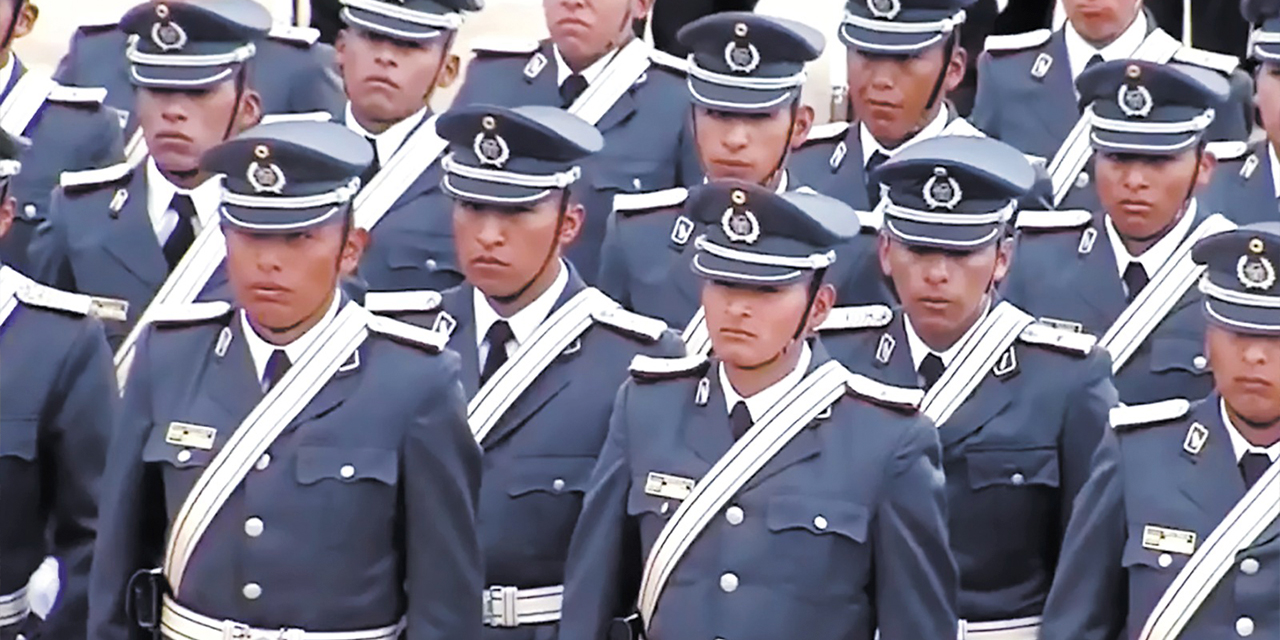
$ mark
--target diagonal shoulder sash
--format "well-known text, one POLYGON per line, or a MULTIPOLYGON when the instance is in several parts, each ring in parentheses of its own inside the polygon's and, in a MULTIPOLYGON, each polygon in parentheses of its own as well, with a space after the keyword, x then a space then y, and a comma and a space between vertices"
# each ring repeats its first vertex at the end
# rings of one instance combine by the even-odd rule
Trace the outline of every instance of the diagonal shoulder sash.
MULTIPOLYGON (((1197 264, 1192 260, 1191 253, 1196 242, 1207 236, 1233 229, 1237 226, 1220 214, 1213 214, 1201 222, 1197 227, 1157 272, 1149 283, 1113 323, 1099 343, 1112 357, 1113 373, 1118 373, 1140 346, 1205 271, 1206 266, 1197 264)), ((1192 215, 1194 211, 1189 211, 1184 215, 1192 215)))
POLYGON ((438 115, 432 115, 417 128, 391 158, 360 191, 353 203, 354 224, 359 228, 369 230, 374 227, 413 183, 435 163, 448 146, 448 142, 436 134, 435 127, 438 115))
POLYGON ((0 327, 2 327, 20 303, 17 297, 17 291, 24 283, 24 277, 8 266, 0 266, 0 327))
MULTIPOLYGON (((1056 207, 1061 203, 1074 185, 1077 177, 1092 154, 1090 115, 1086 112, 1076 123, 1048 166, 1053 192, 1053 200, 1056 207)), ((1150 33, 1130 58, 1163 64, 1168 62, 1182 46, 1180 42, 1159 28, 1150 33)))
POLYGON ((589 85, 567 110, 591 124, 596 125, 613 106, 639 79, 650 68, 652 47, 637 37, 622 48, 597 80, 589 85))
POLYGON ((942 376, 925 396, 920 410, 941 427, 967 399, 1027 326, 1034 321, 1033 317, 1006 301, 1002 301, 985 317, 976 329, 974 336, 963 347, 952 364, 944 372, 942 376))
POLYGON ((569 345, 592 325, 594 313, 619 306, 596 288, 587 287, 575 295, 552 314, 506 363, 501 366, 468 404, 468 419, 473 435, 479 444, 492 430, 500 418, 551 362, 555 360, 569 345))
POLYGON ((23 137, 26 129, 45 102, 51 91, 58 85, 51 77, 29 70, 21 76, 0 106, 0 129, 15 137, 23 137))
POLYGON ((727 451, 695 486, 660 533, 647 558, 640 589, 638 608, 646 627, 650 624, 665 586, 676 566, 696 539, 724 505, 802 430, 846 393, 852 374, 836 361, 830 360, 810 373, 775 404, 727 451))
POLYGON ((165 554, 164 573, 175 596, 179 595, 185 571, 194 550, 213 519, 256 462, 294 418, 298 415, 366 339, 371 314, 355 303, 348 301, 335 319, 317 337, 280 381, 247 416, 196 482, 172 522, 165 554))
POLYGON ((690 355, 706 355, 711 349, 709 330, 707 326, 704 307, 700 306, 696 313, 682 332, 682 340, 686 347, 686 352, 690 355))
POLYGON ((1263 475, 1214 529, 1165 591, 1144 624, 1139 640, 1176 640, 1187 625, 1221 581, 1233 568, 1238 553, 1255 542, 1280 516, 1280 463, 1273 463, 1263 475))
POLYGON ((222 231, 217 221, 211 221, 202 231, 147 306, 118 349, 114 358, 118 387, 123 394, 136 349, 137 342, 146 326, 151 322, 156 310, 166 305, 193 303, 226 256, 226 248, 222 231))

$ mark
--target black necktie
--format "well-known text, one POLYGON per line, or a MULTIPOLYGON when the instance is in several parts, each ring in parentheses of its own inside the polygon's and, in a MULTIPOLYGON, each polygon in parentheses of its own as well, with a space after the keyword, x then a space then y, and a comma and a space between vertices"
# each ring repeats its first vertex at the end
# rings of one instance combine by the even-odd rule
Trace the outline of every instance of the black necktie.
POLYGON ((735 441, 743 436, 752 427, 752 418, 748 409, 744 401, 739 401, 734 406, 730 413, 730 420, 731 430, 735 441))
POLYGON ((513 334, 507 322, 500 320, 492 325, 486 334, 485 342, 488 346, 488 351, 480 377, 480 384, 484 385, 487 381, 508 359, 506 344, 514 338, 513 334))
POLYGON ((868 201, 868 207, 873 208, 879 203, 881 196, 881 186, 878 181, 874 181, 871 177, 872 172, 890 158, 888 155, 878 150, 873 152, 866 165, 864 176, 866 180, 866 184, 868 201))
POLYGON ((922 361, 919 369, 919 373, 924 381, 924 388, 926 391, 932 388, 942 376, 945 369, 944 363, 938 355, 934 353, 929 353, 922 361))
POLYGON ((1244 454, 1240 461, 1239 466, 1246 485, 1246 490, 1250 488, 1256 483, 1272 464, 1268 455, 1264 453, 1249 452, 1244 454))
POLYGON ((194 204, 190 196, 183 194, 175 194, 168 207, 177 213, 178 217, 177 224, 164 243, 162 249, 170 271, 175 267, 194 241, 195 237, 194 218, 196 213, 194 204))
POLYGON ((1127 266, 1122 277, 1128 293, 1128 301, 1132 302, 1149 282, 1148 275, 1142 265, 1138 261, 1133 261, 1127 266))
POLYGON ((361 176, 361 186, 367 186, 372 179, 380 169, 380 164, 376 142, 374 138, 370 137, 365 137, 369 143, 373 152, 373 159, 372 163, 366 171, 361 176))
POLYGON ((286 353, 283 349, 274 349, 267 361, 261 383, 264 394, 277 385, 287 372, 292 365, 286 353))
POLYGON ((1101 54, 1095 53, 1087 62, 1083 70, 1087 70, 1097 65, 1101 64, 1105 62, 1105 60, 1101 54))
POLYGON ((584 76, 575 73, 571 75, 560 85, 559 90, 562 102, 562 108, 568 108, 588 87, 588 82, 584 76))

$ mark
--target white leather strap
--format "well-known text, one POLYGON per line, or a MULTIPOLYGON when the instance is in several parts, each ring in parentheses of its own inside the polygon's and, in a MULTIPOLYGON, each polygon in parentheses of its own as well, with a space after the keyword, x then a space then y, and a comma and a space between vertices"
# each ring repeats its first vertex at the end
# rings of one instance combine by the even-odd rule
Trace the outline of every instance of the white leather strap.
POLYGON ((1006 301, 1002 301, 981 321, 974 334, 962 348, 956 358, 926 395, 921 406, 921 412, 930 417, 938 427, 942 426, 972 393, 1027 326, 1033 322, 1035 318, 1006 301))
POLYGON ((622 48, 600 76, 573 102, 568 111, 593 125, 598 124, 600 120, 613 106, 639 79, 650 68, 652 47, 642 39, 636 38, 622 48))
POLYGON ((682 333, 682 340, 686 347, 686 352, 690 355, 707 355, 711 349, 711 342, 705 316, 705 308, 700 305, 695 315, 690 321, 682 333))
POLYGON ((972 622, 960 620, 958 640, 1037 640, 1042 619, 1039 615, 1023 618, 995 621, 972 622))
POLYGON ((448 142, 436 134, 434 127, 439 115, 433 115, 418 127, 355 197, 353 205, 353 219, 356 226, 366 230, 373 229, 402 195, 436 161, 447 147, 448 142))
POLYGON ((219 620, 199 614, 179 604, 169 596, 164 596, 161 612, 161 631, 163 636, 172 640, 396 640, 406 626, 403 620, 393 625, 375 629, 337 632, 315 632, 295 628, 259 629, 231 620, 219 620))
POLYGON ((521 589, 509 586, 492 586, 482 593, 484 622, 487 626, 507 628, 560 621, 564 588, 562 584, 556 586, 526 589, 521 589))
POLYGON ((16 271, 7 266, 1 266, 0 271, 0 326, 1 328, 20 303, 17 297, 17 290, 23 284, 25 279, 16 271))
POLYGON ((49 77, 28 69, 19 79, 0 105, 0 128, 10 135, 16 137, 23 137, 27 128, 45 102, 52 90, 57 87, 57 83, 49 77))
POLYGON ((0 628, 13 625, 23 621, 31 613, 25 585, 22 589, 10 594, 0 596, 0 628))

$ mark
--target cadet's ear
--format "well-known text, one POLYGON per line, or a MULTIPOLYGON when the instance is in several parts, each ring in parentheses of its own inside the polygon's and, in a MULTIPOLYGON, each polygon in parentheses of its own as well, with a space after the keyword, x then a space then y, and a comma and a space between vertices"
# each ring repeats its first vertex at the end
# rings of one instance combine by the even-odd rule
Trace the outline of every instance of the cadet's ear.
POLYGON ((566 247, 572 244, 579 236, 584 225, 586 213, 585 207, 570 193, 569 200, 561 227, 559 238, 560 247, 566 247))
POLYGON ((887 234, 883 231, 878 235, 877 242, 877 252, 879 261, 883 274, 888 277, 892 277, 891 262, 889 258, 889 254, 891 250, 891 241, 887 234))
POLYGON ((243 93, 240 106, 238 113, 237 132, 242 132, 258 124, 261 120, 263 115, 262 102, 260 94, 251 88, 246 88, 243 93))
POLYGON ((452 85, 457 79, 460 73, 460 57, 456 54, 450 53, 446 55, 437 83, 437 88, 444 89, 452 85))
POLYGON ((1012 238, 1006 238, 997 243, 997 253, 993 278, 993 282, 997 284, 1003 281, 1007 275, 1011 267, 1014 242, 1012 238))
POLYGON ((797 110, 795 121, 790 142, 791 149, 797 149, 805 142, 812 128, 815 117, 815 113, 813 108, 807 105, 800 105, 797 110))
POLYGON ((836 291, 833 285, 825 282, 818 290, 813 303, 810 314, 806 333, 816 333, 817 329, 828 317, 836 302, 836 291))
POLYGON ((13 39, 21 38, 27 35, 33 30, 39 15, 39 8, 30 2, 27 2, 18 16, 13 31, 13 39))
POLYGON ((957 44, 954 49, 951 58, 947 61, 946 76, 944 83, 946 92, 949 93, 957 88, 963 80, 966 72, 968 53, 963 47, 957 44))
MULTIPOLYGON (((6 196, 2 204, 0 204, 0 238, 4 238, 7 234, 12 226, 16 211, 16 200, 10 196, 6 196)), ((7 187, 2 190, 8 192, 7 187)))
POLYGON ((339 270, 341 276, 348 277, 355 273, 365 249, 369 242, 369 235, 367 230, 352 226, 346 234, 346 239, 340 255, 339 270))
POLYGON ((1195 189, 1200 190, 1206 188, 1209 184, 1216 169, 1218 162, 1215 155, 1206 150, 1202 150, 1199 155, 1199 164, 1195 189))

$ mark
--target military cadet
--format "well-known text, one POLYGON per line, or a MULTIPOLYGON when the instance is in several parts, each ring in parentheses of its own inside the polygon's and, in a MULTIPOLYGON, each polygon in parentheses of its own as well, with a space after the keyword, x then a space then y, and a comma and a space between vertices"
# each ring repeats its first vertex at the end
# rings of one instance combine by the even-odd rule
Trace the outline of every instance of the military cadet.
POLYGON ((0 57, 0 129, 10 135, 28 139, 31 143, 22 154, 23 172, 11 180, 11 195, 16 199, 18 215, 6 238, 0 241, 0 259, 11 266, 24 270, 27 266, 27 248, 35 228, 48 212, 50 191, 57 186, 59 173, 109 165, 123 159, 123 143, 118 122, 114 114, 103 106, 104 91, 100 88, 62 86, 39 71, 28 69, 11 49, 14 42, 30 33, 35 26, 39 13, 37 6, 28 0, 0 0, 0 57))
POLYGON ((1210 392, 1211 380, 1203 347, 1204 316, 1196 309, 1200 295, 1192 287, 1197 268, 1190 258, 1191 246, 1202 237, 1234 227, 1233 222, 1199 204, 1195 194, 1209 182, 1215 160, 1205 149, 1204 134, 1227 82, 1218 74, 1191 76, 1196 69, 1131 60, 1117 60, 1096 65, 1080 77, 1081 99, 1090 115, 1092 147, 1097 151, 1096 190, 1103 207, 1096 213, 1078 210, 1019 216, 1015 256, 1004 291, 1009 301, 1052 325, 1102 336, 1099 345, 1110 353, 1120 399, 1127 404, 1150 402, 1176 396, 1199 398, 1210 392))
POLYGON ((347 26, 338 34, 337 51, 348 100, 343 120, 350 129, 363 136, 374 149, 375 164, 355 205, 356 226, 370 231, 372 241, 359 269, 360 277, 373 290, 447 289, 462 283, 462 274, 454 256, 450 219, 451 201, 441 189, 438 160, 448 144, 435 133, 435 119, 427 105, 436 88, 450 85, 458 72, 459 58, 450 51, 464 11, 479 10, 479 0, 347 0, 341 15, 347 26))
MULTIPOLYGON (((590 473, 606 435, 613 394, 626 376, 627 363, 637 354, 678 357, 685 352, 679 338, 660 321, 633 314, 584 282, 575 268, 563 259, 564 249, 582 229, 584 212, 575 194, 582 164, 604 144, 598 130, 559 108, 540 106, 507 108, 474 106, 454 109, 441 116, 437 129, 451 143, 442 187, 454 198, 453 229, 459 260, 468 284, 432 297, 442 308, 434 323, 453 332, 449 346, 462 356, 462 381, 470 400, 468 415, 472 433, 483 449, 484 467, 479 506, 480 533, 487 589, 469 594, 484 603, 485 638, 529 639, 553 637, 560 616, 567 548, 590 473)), ((375 306, 414 294, 370 294, 368 304, 375 306)))
POLYGON ((1104 436, 1095 460, 1095 470, 1077 500, 1058 573, 1045 612, 1041 640, 1099 640, 1115 638, 1280 638, 1280 507, 1280 342, 1280 294, 1275 269, 1280 260, 1280 222, 1251 224, 1198 242, 1192 258, 1207 269, 1198 287, 1206 294, 1200 309, 1210 321, 1205 340, 1216 391, 1201 401, 1178 399, 1112 410, 1112 431, 1104 436))
POLYGON ((967 639, 1034 640, 1075 495, 1089 475, 1092 453, 1107 426, 1108 410, 1118 402, 1107 355, 1096 347, 1096 338, 1036 324, 1034 317, 996 295, 995 286, 1008 270, 1011 248, 1005 228, 1014 213, 1015 203, 1034 184, 1035 172, 1020 151, 990 138, 944 136, 919 142, 890 158, 876 173, 877 181, 888 186, 885 223, 880 242, 880 260, 901 298, 901 307, 873 306, 837 308, 820 333, 832 356, 854 371, 894 384, 927 388, 921 411, 937 423, 947 483, 950 540, 961 578, 957 609, 967 639))
POLYGON ((1021 34, 991 37, 979 62, 979 83, 971 119, 981 130, 1030 154, 1046 158, 1053 187, 1053 204, 1060 208, 1085 208, 1096 211, 1099 203, 1090 182, 1094 179, 1087 113, 1083 113, 1083 93, 1077 84, 1083 71, 1099 63, 1131 58, 1156 63, 1178 62, 1197 66, 1231 79, 1228 101, 1215 107, 1217 118, 1206 139, 1240 141, 1247 137, 1251 108, 1249 79, 1239 68, 1238 58, 1187 47, 1159 27, 1143 7, 1143 0, 1063 0, 1067 21, 1056 31, 1042 29, 1021 34))
POLYGON ((566 254, 589 284, 595 282, 613 194, 645 192, 698 183, 703 179, 686 125, 688 96, 684 86, 685 61, 657 51, 632 33, 632 20, 644 16, 648 0, 542 0, 550 38, 539 42, 478 44, 454 106, 489 104, 507 106, 540 105, 562 107, 597 127, 605 137, 605 147, 586 167, 578 195, 588 214, 578 241, 566 254))
POLYGON ((91 579, 89 637, 106 640, 126 639, 131 622, 173 640, 275 637, 338 640, 479 639, 481 564, 474 522, 481 456, 466 426, 457 355, 444 350, 445 335, 372 314, 337 290, 338 280, 356 268, 364 236, 353 229, 349 204, 373 155, 359 136, 332 122, 286 122, 261 125, 209 151, 202 161, 210 172, 227 174, 222 215, 233 304, 222 301, 169 306, 145 329, 109 453, 101 504, 102 516, 91 579))
MULTIPOLYGON (((0 530, 0 638, 11 640, 16 637, 74 640, 85 638, 89 569, 96 526, 98 486, 118 399, 111 374, 111 354, 89 297, 56 290, 36 283, 8 265, 0 265, 0 408, 0 507, 6 515, 0 530), (61 594, 43 620, 33 614, 28 580, 48 553, 61 562, 61 594)), ((21 167, 19 143, 5 132, 0 132, 0 238, 8 232, 15 216, 16 201, 9 185, 21 167)))
POLYGON ((850 373, 808 336, 828 315, 837 294, 823 279, 839 243, 859 229, 847 205, 813 193, 777 194, 765 187, 737 182, 713 182, 694 191, 687 209, 706 225, 691 265, 705 280, 702 295, 715 355, 670 359, 636 358, 615 403, 608 436, 571 543, 561 640, 596 640, 611 627, 643 627, 648 637, 669 640, 719 637, 745 640, 802 636, 813 639, 872 640, 877 628, 882 638, 955 638, 955 568, 948 549, 938 439, 931 422, 915 412, 921 391, 886 385, 850 373))
MULTIPOLYGON (((801 103, 806 63, 815 59, 824 48, 821 34, 805 25, 787 19, 732 12, 705 17, 683 28, 680 38, 692 48, 688 86, 693 102, 691 121, 697 143, 697 151, 709 181, 742 180, 782 192, 800 187, 788 169, 793 148, 804 140, 813 122, 813 109, 801 103)), ((707 345, 704 317, 699 311, 701 282, 689 268, 697 226, 685 208, 686 188, 675 188, 658 192, 618 196, 602 256, 600 288, 636 312, 655 315, 685 330, 693 351, 702 351, 707 345)), ((843 301, 872 303, 886 298, 872 269, 870 278, 855 277, 856 267, 841 263, 837 269, 851 275, 830 280, 849 283, 838 292, 843 301)), ((842 259, 870 270, 873 252, 869 241, 841 248, 842 259)))
MULTIPOLYGON (((265 35, 270 23, 266 10, 255 4, 173 2, 140 5, 125 16, 119 28, 137 37, 129 49, 132 81, 137 88, 138 114, 150 156, 138 165, 126 162, 101 169, 63 174, 49 217, 38 230, 31 249, 32 276, 50 285, 103 298, 118 316, 106 325, 109 342, 118 349, 154 299, 160 304, 189 303, 198 297, 226 299, 225 273, 220 267, 225 252, 216 218, 221 195, 219 180, 199 167, 201 153, 260 121, 261 97, 250 83, 244 63, 255 55, 255 42, 265 35)), ((140 334, 133 332, 129 348, 140 334)))

